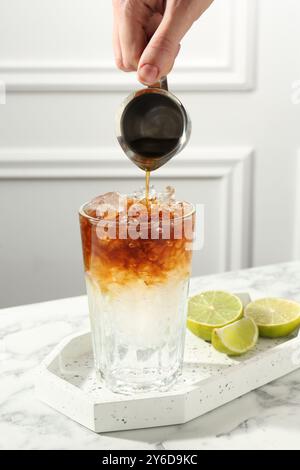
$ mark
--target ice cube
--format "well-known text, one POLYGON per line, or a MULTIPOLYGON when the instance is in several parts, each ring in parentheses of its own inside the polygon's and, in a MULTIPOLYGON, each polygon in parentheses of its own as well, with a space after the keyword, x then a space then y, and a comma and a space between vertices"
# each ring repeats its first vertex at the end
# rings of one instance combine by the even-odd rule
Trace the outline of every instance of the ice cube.
POLYGON ((157 197, 157 193, 155 188, 154 185, 150 185, 149 190, 149 198, 152 199, 156 198, 157 197))
POLYGON ((144 198, 144 194, 145 192, 143 187, 138 188, 140 189, 134 191, 132 195, 134 199, 139 201, 143 199, 144 198))
POLYGON ((145 205, 137 202, 131 205, 128 212, 128 217, 131 218, 137 218, 144 219, 144 218, 148 219, 148 213, 147 209, 145 205))
MULTIPOLYGON (((132 195, 135 200, 140 201, 144 200, 146 196, 146 188, 143 186, 139 188, 139 190, 134 191, 132 195)), ((153 199, 157 197, 157 193, 155 189, 154 185, 151 185, 150 184, 148 197, 151 199, 153 199)))
POLYGON ((162 194, 163 198, 163 202, 171 205, 172 204, 175 202, 175 188, 169 185, 165 188, 165 189, 163 193, 162 194))
POLYGON ((99 197, 95 199, 97 199, 99 203, 108 204, 114 208, 116 210, 120 212, 125 208, 126 200, 126 196, 119 194, 121 193, 115 192, 109 192, 104 194, 101 196, 97 196, 99 197))
POLYGON ((96 212, 97 217, 104 218, 113 218, 117 216, 117 214, 121 213, 125 211, 127 206, 126 203, 126 197, 117 192, 109 192, 102 195, 96 197, 91 201, 90 205, 90 209, 96 212))

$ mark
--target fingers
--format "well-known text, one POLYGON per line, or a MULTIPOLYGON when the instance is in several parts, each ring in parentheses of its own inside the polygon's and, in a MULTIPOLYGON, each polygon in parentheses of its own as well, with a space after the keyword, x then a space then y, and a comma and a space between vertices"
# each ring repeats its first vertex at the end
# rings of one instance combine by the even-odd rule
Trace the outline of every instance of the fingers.
POLYGON ((182 38, 186 32, 191 26, 193 22, 192 18, 179 9, 170 11, 169 5, 167 2, 167 7, 162 21, 144 51, 139 62, 138 73, 139 80, 146 84, 151 84, 158 80, 163 76, 168 74, 172 69, 179 50, 179 45, 182 38))
POLYGON ((137 70, 138 63, 141 55, 147 43, 147 37, 143 25, 145 21, 145 15, 149 13, 143 2, 135 0, 113 0, 114 14, 114 48, 117 67, 125 71, 132 71, 137 70))
POLYGON ((169 37, 168 34, 162 31, 161 32, 159 27, 158 29, 148 44, 141 57, 138 68, 138 77, 141 82, 145 84, 150 85, 156 82, 163 76, 167 75, 173 67, 177 55, 179 51, 180 45, 178 40, 174 40, 169 37))
POLYGON ((114 19, 113 30, 113 46, 115 58, 115 61, 116 65, 119 69, 123 69, 124 67, 122 58, 122 54, 120 44, 118 28, 117 21, 118 20, 114 19))
POLYGON ((180 47, 180 42, 195 20, 206 10, 213 0, 167 0, 166 5, 166 9, 162 20, 150 41, 146 47, 140 59, 138 67, 138 77, 141 82, 150 85, 156 82, 163 76, 167 75, 172 69, 180 47))
POLYGON ((180 47, 180 41, 195 21, 209 6, 214 0, 113 0, 114 16, 114 26, 113 43, 117 67, 125 71, 131 71, 138 70, 138 77, 141 82, 147 84, 152 84, 171 71, 180 47))
POLYGON ((138 25, 133 21, 125 21, 120 22, 119 30, 119 34, 121 46, 123 62, 125 68, 132 71, 137 70, 139 60, 143 50, 146 44, 146 36, 145 32, 142 27, 138 25))
POLYGON ((185 33, 189 28, 193 21, 187 21, 187 17, 177 10, 170 11, 169 3, 167 3, 166 10, 161 22, 144 51, 141 57, 138 68, 138 77, 140 81, 148 85, 153 83, 169 73, 173 67, 179 48, 180 41, 185 33))
POLYGON ((125 20, 124 15, 124 8, 125 3, 121 0, 113 0, 114 19, 113 24, 113 46, 115 58, 115 62, 118 68, 123 71, 128 72, 136 70, 137 65, 134 67, 134 61, 131 55, 132 48, 129 48, 129 54, 128 51, 128 45, 130 42, 130 38, 128 36, 124 27, 125 20))
POLYGON ((147 44, 159 26, 162 20, 163 16, 163 14, 158 12, 155 12, 149 19, 147 22, 147 23, 144 28, 146 33, 147 39, 147 44))
POLYGON ((113 19, 113 45, 115 60, 116 65, 119 69, 124 70, 124 68, 121 49, 119 36, 119 32, 118 17, 119 19, 118 10, 118 2, 115 0, 113 0, 113 14, 114 12, 113 19))

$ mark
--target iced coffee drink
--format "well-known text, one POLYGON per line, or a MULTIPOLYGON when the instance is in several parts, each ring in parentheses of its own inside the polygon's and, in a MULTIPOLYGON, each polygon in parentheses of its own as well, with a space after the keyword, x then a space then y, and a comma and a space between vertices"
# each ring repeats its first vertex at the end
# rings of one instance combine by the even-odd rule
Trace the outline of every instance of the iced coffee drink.
POLYGON ((182 365, 186 325, 186 302, 190 275, 195 212, 192 204, 176 201, 172 187, 158 195, 152 189, 147 199, 143 193, 136 193, 130 196, 121 195, 117 193, 107 193, 83 205, 80 210, 80 220, 85 270, 95 360, 96 368, 108 387, 114 391, 126 393, 167 389, 173 384, 181 370, 182 365))

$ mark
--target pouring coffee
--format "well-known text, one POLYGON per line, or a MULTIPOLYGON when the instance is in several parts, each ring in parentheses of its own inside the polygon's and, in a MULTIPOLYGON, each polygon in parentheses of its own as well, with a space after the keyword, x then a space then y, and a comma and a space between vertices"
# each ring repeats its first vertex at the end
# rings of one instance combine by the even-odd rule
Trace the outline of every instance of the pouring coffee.
POLYGON ((127 157, 141 169, 147 171, 153 171, 159 168, 182 150, 189 140, 191 132, 191 123, 188 114, 180 100, 168 90, 167 78, 163 77, 161 81, 149 87, 134 92, 128 96, 121 106, 117 115, 116 128, 118 140, 127 157))

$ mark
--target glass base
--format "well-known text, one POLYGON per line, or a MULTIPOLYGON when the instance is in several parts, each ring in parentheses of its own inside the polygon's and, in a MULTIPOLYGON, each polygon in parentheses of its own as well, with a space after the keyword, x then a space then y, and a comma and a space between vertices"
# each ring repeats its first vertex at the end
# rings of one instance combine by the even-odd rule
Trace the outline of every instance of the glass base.
POLYGON ((123 287, 118 287, 114 295, 103 293, 87 276, 87 284, 95 366, 99 373, 101 379, 108 388, 117 393, 133 394, 167 390, 173 385, 181 371, 183 359, 184 345, 186 326, 186 302, 188 287, 188 279, 169 278, 164 284, 146 286, 145 283, 130 283, 123 287))
POLYGON ((182 372, 182 366, 180 365, 175 370, 161 373, 157 369, 151 368, 144 368, 141 375, 141 373, 131 369, 124 369, 110 372, 108 375, 99 370, 96 371, 97 378, 108 388, 115 393, 131 395, 139 393, 160 392, 164 392, 169 390, 176 383, 182 372))

